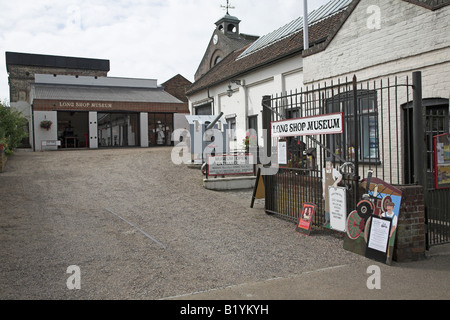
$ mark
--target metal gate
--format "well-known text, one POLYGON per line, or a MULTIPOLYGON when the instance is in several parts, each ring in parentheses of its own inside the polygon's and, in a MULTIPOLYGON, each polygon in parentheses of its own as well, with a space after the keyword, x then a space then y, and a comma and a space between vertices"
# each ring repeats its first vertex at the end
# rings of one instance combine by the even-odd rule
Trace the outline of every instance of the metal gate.
POLYGON ((426 218, 426 228, 427 232, 426 239, 426 243, 427 249, 434 245, 442 244, 450 242, 450 181, 439 181, 438 177, 441 173, 438 167, 439 156, 436 152, 436 144, 438 137, 447 142, 447 149, 440 152, 440 157, 446 162, 442 165, 444 169, 450 167, 450 135, 444 135, 449 133, 450 120, 448 99, 445 101, 434 99, 434 101, 427 101, 426 108, 426 119, 425 124, 427 153, 426 178, 425 198, 426 218))
MULTIPOLYGON (((330 136, 299 136, 286 138, 287 148, 287 165, 279 168, 277 174, 264 176, 264 182, 266 193, 266 212, 296 222, 303 203, 308 202, 317 204, 317 213, 324 212, 323 189, 323 169, 327 160, 332 162, 334 167, 338 166, 342 169, 343 177, 341 185, 347 187, 347 208, 353 210, 356 203, 357 191, 356 184, 358 173, 354 171, 358 162, 355 158, 354 147, 359 143, 351 133, 358 124, 354 122, 355 99, 368 99, 370 93, 366 90, 360 91, 354 90, 353 82, 345 82, 323 88, 313 89, 270 97, 266 96, 263 102, 263 120, 277 121, 283 119, 302 118, 337 112, 342 112, 344 116, 344 133, 330 136)), ((313 222, 314 226, 322 226, 326 220, 323 214, 315 214, 313 222)), ((269 145, 275 152, 278 140, 274 139, 269 145)))
MULTIPOLYGON (((356 78, 339 83, 272 96, 263 96, 263 129, 268 130, 269 136, 266 147, 274 154, 277 150, 277 139, 270 137, 270 122, 285 119, 300 118, 339 112, 343 112, 344 126, 342 134, 287 137, 288 155, 288 164, 284 167, 280 167, 277 174, 264 176, 266 212, 297 222, 303 202, 312 202, 318 206, 313 225, 321 227, 324 223, 323 170, 327 159, 332 161, 334 167, 340 169, 343 175, 340 185, 347 188, 347 212, 354 210, 361 194, 358 181, 368 176, 369 172, 392 185, 422 184, 421 164, 429 162, 433 155, 424 141, 423 134, 430 136, 430 131, 436 126, 430 116, 421 115, 422 103, 426 108, 426 99, 422 101, 420 72, 415 72, 412 77, 397 77, 369 82, 357 82, 356 78), (422 128, 417 136, 413 134, 418 127, 422 128)), ((427 237, 429 246, 449 241, 449 209, 450 189, 440 190, 433 190, 427 185, 424 191, 428 232, 427 237)), ((448 99, 446 119, 439 115, 444 124, 441 131, 448 132, 448 99)), ((426 177, 431 173, 423 173, 426 177)))

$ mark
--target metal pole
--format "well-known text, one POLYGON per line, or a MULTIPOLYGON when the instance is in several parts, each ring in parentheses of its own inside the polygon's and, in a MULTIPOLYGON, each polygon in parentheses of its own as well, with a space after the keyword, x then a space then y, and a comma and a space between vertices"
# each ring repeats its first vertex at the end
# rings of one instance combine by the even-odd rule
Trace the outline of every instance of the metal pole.
POLYGON ((422 107, 422 80, 420 71, 415 71, 417 72, 413 72, 413 140, 414 162, 414 182, 425 187, 426 169, 426 154, 425 143, 424 136, 425 138, 424 119, 424 111, 422 107))
MULTIPOLYGON (((354 169, 354 175, 356 180, 356 184, 358 187, 359 175, 359 137, 360 139, 359 130, 358 104, 357 93, 357 79, 355 74, 353 77, 353 97, 354 111, 353 109, 354 115, 354 132, 355 136, 354 143, 354 164, 355 168, 354 169)), ((359 189, 357 186, 355 189, 355 199, 358 200, 359 198, 359 189)))
POLYGON ((269 95, 264 95, 262 100, 262 104, 263 108, 262 111, 262 124, 263 132, 265 129, 266 135, 266 140, 264 144, 266 155, 268 158, 271 157, 271 147, 272 149, 271 140, 271 120, 272 116, 271 101, 271 96, 269 95))
POLYGON ((307 0, 303 0, 303 38, 304 46, 303 50, 305 50, 309 48, 309 44, 308 25, 308 17, 307 0))

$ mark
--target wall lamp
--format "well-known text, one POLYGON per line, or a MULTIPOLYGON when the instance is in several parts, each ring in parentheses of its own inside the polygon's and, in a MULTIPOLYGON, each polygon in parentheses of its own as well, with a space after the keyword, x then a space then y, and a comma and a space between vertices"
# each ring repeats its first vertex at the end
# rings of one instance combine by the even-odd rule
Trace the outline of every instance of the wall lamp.
POLYGON ((233 95, 233 91, 231 87, 232 82, 233 83, 239 86, 243 86, 244 85, 244 81, 238 80, 231 80, 229 86, 228 84, 228 88, 226 92, 227 92, 228 97, 231 97, 233 95))

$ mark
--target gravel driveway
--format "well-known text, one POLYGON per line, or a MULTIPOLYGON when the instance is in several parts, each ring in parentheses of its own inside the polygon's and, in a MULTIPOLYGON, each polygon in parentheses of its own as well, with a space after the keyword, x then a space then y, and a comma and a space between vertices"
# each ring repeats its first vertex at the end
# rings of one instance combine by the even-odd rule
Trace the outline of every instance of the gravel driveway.
POLYGON ((313 230, 310 237, 295 232, 295 224, 265 214, 262 200, 250 209, 251 191, 220 192, 203 189, 201 170, 173 164, 170 159, 171 148, 139 149, 121 149, 47 152, 19 152, 8 160, 4 173, 0 173, 0 299, 160 299, 249 282, 288 277, 308 271, 360 261, 365 258, 343 250, 341 238, 327 231, 313 230), (79 266, 81 273, 81 290, 68 290, 66 282, 71 275, 65 272, 72 265, 79 266))

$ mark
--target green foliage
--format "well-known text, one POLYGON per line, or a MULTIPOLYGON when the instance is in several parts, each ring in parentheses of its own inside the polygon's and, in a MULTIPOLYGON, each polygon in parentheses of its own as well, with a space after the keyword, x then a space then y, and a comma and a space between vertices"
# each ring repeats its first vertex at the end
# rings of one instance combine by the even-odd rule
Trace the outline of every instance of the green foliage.
POLYGON ((13 153, 13 151, 27 135, 25 128, 27 121, 20 112, 16 110, 11 108, 5 103, 0 103, 0 144, 3 144, 6 154, 9 155, 13 153))

